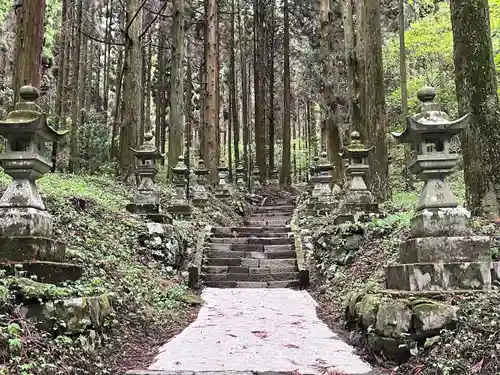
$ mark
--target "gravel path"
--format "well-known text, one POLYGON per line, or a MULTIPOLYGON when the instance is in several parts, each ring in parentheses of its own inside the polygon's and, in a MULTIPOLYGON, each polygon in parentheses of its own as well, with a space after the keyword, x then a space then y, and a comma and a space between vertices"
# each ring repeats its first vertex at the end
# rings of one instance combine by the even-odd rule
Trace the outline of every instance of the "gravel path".
POLYGON ((288 289, 224 289, 206 288, 202 295, 205 302, 196 320, 180 334, 164 345, 149 370, 170 371, 212 371, 297 372, 303 374, 319 374, 328 369, 331 374, 352 374, 363 375, 371 373, 371 367, 352 352, 353 348, 345 343, 322 322, 316 316, 316 303, 307 292, 288 289))

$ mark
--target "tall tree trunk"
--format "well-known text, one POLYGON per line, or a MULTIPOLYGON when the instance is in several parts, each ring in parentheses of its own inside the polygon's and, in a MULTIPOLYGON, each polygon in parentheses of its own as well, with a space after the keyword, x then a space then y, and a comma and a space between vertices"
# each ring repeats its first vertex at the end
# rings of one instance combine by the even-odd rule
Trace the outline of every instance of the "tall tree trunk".
POLYGON ((20 87, 26 85, 31 85, 39 89, 41 78, 41 61, 44 37, 44 26, 45 0, 39 0, 37 1, 22 1, 16 9, 16 41, 14 55, 15 57, 12 84, 14 92, 14 104, 18 101, 20 87))
POLYGON ((265 181, 267 165, 266 160, 266 145, 264 116, 265 98, 264 71, 262 43, 264 43, 263 36, 264 32, 263 27, 263 9, 262 0, 254 0, 254 82, 254 95, 255 99, 254 103, 255 117, 255 161, 261 173, 261 181, 265 181))
POLYGON ((234 154, 235 158, 234 163, 236 167, 240 161, 239 147, 240 133, 239 121, 238 117, 237 96, 238 89, 237 88, 236 70, 235 43, 235 9, 235 0, 232 0, 232 6, 231 4, 232 13, 231 17, 230 56, 230 85, 229 89, 230 95, 230 105, 232 109, 231 114, 232 112, 233 137, 234 141, 234 154))
POLYGON ((171 169, 176 165, 178 156, 182 154, 184 142, 183 136, 184 130, 184 57, 185 53, 184 44, 184 0, 173 0, 173 7, 172 36, 173 45, 172 52, 172 61, 170 83, 170 112, 168 158, 169 170, 169 176, 172 177, 171 169))
POLYGON ((243 133, 243 147, 244 157, 243 159, 244 167, 247 172, 250 170, 249 165, 248 153, 249 135, 248 112, 249 104, 248 106, 247 68, 245 43, 244 38, 241 16, 241 2, 245 0, 238 0, 238 23, 240 46, 240 67, 241 71, 242 93, 242 111, 243 133))
POLYGON ((81 108, 79 108, 79 99, 78 101, 79 85, 84 83, 80 81, 79 72, 81 49, 82 36, 81 31, 83 7, 83 0, 77 0, 76 17, 76 36, 72 59, 72 68, 73 72, 72 81, 72 101, 73 105, 70 138, 70 149, 69 172, 73 173, 77 171, 77 155, 78 147, 77 143, 78 139, 78 124, 81 108))
POLYGON ((140 35, 142 31, 142 5, 140 0, 127 0, 126 7, 125 49, 124 51, 125 57, 123 83, 123 102, 120 133, 120 148, 119 168, 120 172, 124 178, 130 177, 133 173, 135 169, 135 161, 131 149, 133 147, 137 147, 137 127, 140 121, 141 111, 141 96, 142 92, 141 83, 141 66, 142 64, 140 35))
POLYGON ((269 171, 268 175, 270 178, 275 166, 274 158, 275 156, 275 125, 274 123, 275 119, 274 94, 274 90, 275 76, 274 72, 275 44, 275 4, 274 1, 271 5, 271 24, 270 47, 269 68, 270 72, 269 83, 269 101, 270 103, 269 120, 268 137, 269 141, 269 171))
POLYGON ((280 186, 287 187, 291 185, 291 171, 290 128, 291 95, 290 88, 290 43, 289 20, 289 9, 288 0, 284 0, 284 59, 283 82, 284 86, 283 133, 283 145, 282 164, 280 176, 280 186))
POLYGON ((344 0, 344 23, 345 43, 347 74, 347 78, 349 93, 349 117, 351 130, 359 130, 361 126, 359 94, 360 88, 358 65, 358 59, 356 45, 356 39, 354 31, 354 20, 353 16, 354 12, 354 7, 353 2, 356 0, 344 0))
POLYGON ((385 201, 390 194, 388 176, 388 154, 387 131, 385 112, 385 99, 383 65, 382 56, 382 36, 380 20, 380 0, 365 0, 365 7, 363 16, 366 29, 364 35, 365 61, 365 66, 366 124, 369 130, 370 137, 369 139, 373 144, 375 148, 371 158, 371 171, 370 175, 372 192, 377 197, 379 201, 385 201))
POLYGON ((217 171, 218 127, 217 121, 218 117, 218 94, 217 90, 218 74, 217 64, 218 62, 217 53, 218 13, 216 0, 208 0, 207 9, 207 32, 206 36, 207 44, 206 75, 206 84, 204 110, 204 141, 206 144, 206 155, 204 155, 205 164, 210 173, 209 176, 209 181, 212 182, 216 181, 217 175, 217 171))
POLYGON ((500 111, 497 91, 496 74, 491 36, 488 0, 450 0, 454 45, 455 77, 459 110, 460 114, 471 113, 472 118, 468 128, 462 135, 462 140, 467 203, 474 216, 484 214, 496 219, 500 216, 500 175, 497 170, 500 163, 500 111))

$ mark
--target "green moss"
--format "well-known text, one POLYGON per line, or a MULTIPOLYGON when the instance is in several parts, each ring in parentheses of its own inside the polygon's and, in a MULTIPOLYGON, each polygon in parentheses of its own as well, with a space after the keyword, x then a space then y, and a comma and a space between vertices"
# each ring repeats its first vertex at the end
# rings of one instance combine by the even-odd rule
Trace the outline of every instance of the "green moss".
POLYGON ((51 284, 40 283, 30 279, 19 277, 10 277, 6 279, 6 286, 13 291, 23 300, 27 300, 40 299, 46 301, 71 296, 73 293, 71 289, 59 287, 51 284))

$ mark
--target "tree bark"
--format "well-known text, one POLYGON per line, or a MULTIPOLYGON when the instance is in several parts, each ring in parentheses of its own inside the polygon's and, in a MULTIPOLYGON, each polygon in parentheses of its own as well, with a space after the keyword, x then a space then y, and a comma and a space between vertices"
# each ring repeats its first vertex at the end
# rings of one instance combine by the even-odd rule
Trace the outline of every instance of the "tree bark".
POLYGON ((77 0, 76 17, 76 33, 72 59, 72 68, 73 72, 72 79, 72 101, 73 105, 70 138, 70 149, 69 170, 70 174, 76 172, 77 168, 77 153, 78 147, 77 143, 78 139, 78 122, 81 109, 79 105, 78 95, 79 91, 79 86, 84 82, 80 82, 80 61, 82 36, 81 31, 83 7, 83 0, 77 0))
POLYGON ((218 21, 217 0, 208 0, 207 9, 207 29, 206 38, 207 44, 206 75, 206 84, 204 110, 204 141, 206 144, 206 155, 204 155, 205 164, 210 173, 209 178, 209 182, 215 182, 217 177, 217 171, 218 127, 217 121, 218 117, 218 94, 217 90, 218 72, 217 65, 218 61, 217 54, 217 39, 218 21))
POLYGON ((496 74, 491 36, 488 0, 451 0, 450 4, 454 43, 455 78, 459 110, 460 114, 471 113, 472 119, 467 129, 462 135, 462 143, 467 205, 474 215, 486 215, 497 220, 500 214, 500 175, 497 170, 500 163, 500 110, 497 92, 496 74))
POLYGON ((173 0, 172 43, 172 60, 170 82, 170 104, 169 141, 168 152, 169 178, 173 178, 171 170, 177 163, 177 159, 183 152, 184 141, 183 137, 184 129, 184 67, 183 65, 185 52, 184 43, 184 0, 173 0))
POLYGON ((366 111, 365 115, 366 121, 366 126, 369 130, 369 140, 374 146, 374 151, 371 157, 371 165, 370 176, 372 192, 379 201, 384 201, 389 197, 388 154, 387 131, 385 112, 385 99, 383 65, 382 56, 382 35, 380 21, 380 0, 367 0, 363 3, 365 8, 363 15, 364 22, 366 29, 364 35, 365 61, 365 81, 366 111))
POLYGON ((280 186, 287 187, 291 185, 291 171, 290 128, 291 95, 290 88, 290 48, 289 11, 288 0, 284 0, 284 64, 283 81, 284 87, 283 134, 283 145, 282 164, 280 176, 280 186))
POLYGON ((22 1, 20 6, 16 9, 16 45, 14 53, 14 66, 12 83, 12 87, 14 91, 14 104, 18 101, 20 87, 26 85, 31 85, 39 89, 41 78, 41 60, 43 47, 44 33, 45 0, 30 1, 22 1))
POLYGON ((142 50, 141 46, 140 35, 142 31, 142 5, 140 0, 128 0, 126 4, 126 9, 125 48, 124 52, 125 56, 123 82, 123 101, 120 134, 120 150, 119 167, 121 175, 126 178, 132 175, 135 169, 135 161, 131 149, 133 147, 137 147, 137 128, 140 122, 141 110, 141 93, 142 95, 141 80, 142 50))

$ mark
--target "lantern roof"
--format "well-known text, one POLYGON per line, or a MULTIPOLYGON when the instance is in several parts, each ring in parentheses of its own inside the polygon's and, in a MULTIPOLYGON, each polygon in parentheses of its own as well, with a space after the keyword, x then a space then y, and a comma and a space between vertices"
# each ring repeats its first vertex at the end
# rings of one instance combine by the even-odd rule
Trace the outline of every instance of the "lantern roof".
POLYGON ((431 135, 443 138, 450 138, 460 132, 467 127, 470 116, 470 113, 454 121, 450 121, 447 113, 441 110, 440 105, 434 101, 436 95, 436 91, 433 87, 425 86, 418 91, 417 96, 421 103, 419 113, 413 116, 408 116, 406 129, 402 133, 394 132, 391 134, 396 138, 398 142, 405 143, 409 143, 414 142, 424 135, 431 135))
POLYGON ((37 133, 48 141, 63 141, 65 136, 70 130, 57 131, 46 122, 46 116, 43 111, 35 102, 40 96, 38 89, 30 85, 27 85, 20 88, 19 94, 21 99, 16 103, 15 108, 7 116, 5 120, 0 121, 0 135, 7 137, 16 134, 37 133))

